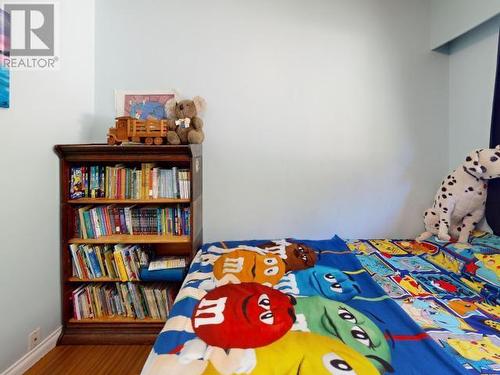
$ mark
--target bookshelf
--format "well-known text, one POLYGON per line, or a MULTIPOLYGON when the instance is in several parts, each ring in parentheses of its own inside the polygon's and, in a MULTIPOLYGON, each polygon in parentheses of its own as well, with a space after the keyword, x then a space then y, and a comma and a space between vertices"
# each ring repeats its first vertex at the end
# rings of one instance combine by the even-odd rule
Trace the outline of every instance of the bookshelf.
MULTIPOLYGON (((73 244, 94 246, 124 244, 137 244, 150 246, 156 255, 174 255, 185 256, 188 263, 202 243, 202 150, 201 145, 150 145, 131 145, 111 146, 103 144, 77 144, 73 145, 56 145, 54 149, 60 160, 60 239, 62 322, 63 331, 59 340, 60 344, 152 344, 163 326, 164 320, 147 317, 142 319, 120 316, 104 316, 87 319, 75 319, 71 299, 75 290, 81 285, 97 283, 101 285, 120 283, 119 278, 110 277, 78 278, 73 274, 72 257, 69 246, 73 244), (93 198, 86 197, 70 200, 71 171, 73 167, 100 165, 104 167, 109 166, 122 165, 132 168, 140 168, 143 163, 152 163, 160 168, 181 168, 190 172, 190 199, 171 198, 127 199, 93 198), (188 235, 152 234, 113 234, 91 238, 82 238, 75 234, 75 211, 80 207, 89 205, 95 207, 110 205, 121 207, 129 206, 140 207, 188 207, 190 211, 189 221, 190 231, 188 235)), ((134 280, 130 283, 145 285, 152 284, 145 281, 134 280)))

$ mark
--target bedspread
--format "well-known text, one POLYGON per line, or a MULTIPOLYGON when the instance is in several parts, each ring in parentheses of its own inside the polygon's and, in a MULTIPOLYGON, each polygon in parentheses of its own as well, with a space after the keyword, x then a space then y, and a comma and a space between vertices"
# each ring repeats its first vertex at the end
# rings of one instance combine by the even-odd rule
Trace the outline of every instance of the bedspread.
POLYGON ((500 327, 499 323, 500 311, 498 304, 498 290, 500 238, 490 234, 475 232, 470 244, 444 243, 435 238, 420 243, 403 240, 347 240, 348 246, 372 277, 408 314, 416 322, 445 350, 459 361, 470 374, 500 374, 500 327))
MULTIPOLYGON (((360 242, 357 249, 366 248, 357 258, 339 237, 330 240, 312 241, 308 240, 244 241, 207 244, 196 255, 163 330, 159 335, 143 370, 143 375, 176 374, 383 374, 451 374, 466 373, 462 366, 405 313, 404 298, 410 295, 391 278, 393 289, 379 286, 376 282, 388 275, 396 277, 394 270, 369 242, 360 242), (367 262, 372 262, 377 272, 370 274, 373 268, 367 267, 367 262)), ((417 295, 426 292, 416 287, 413 291, 417 295)), ((429 271, 435 270, 434 266, 426 264, 429 271)), ((409 254, 394 244, 402 254, 409 254)), ((404 285, 405 275, 401 274, 401 281, 404 285)))

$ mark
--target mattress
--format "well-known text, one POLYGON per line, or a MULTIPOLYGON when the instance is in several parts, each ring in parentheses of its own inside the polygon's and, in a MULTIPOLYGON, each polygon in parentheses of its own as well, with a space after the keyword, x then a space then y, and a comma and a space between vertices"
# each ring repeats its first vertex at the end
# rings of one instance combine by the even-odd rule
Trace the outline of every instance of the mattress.
MULTIPOLYGON (((440 334, 462 335, 473 333, 485 340, 494 336, 477 330, 464 320, 455 330, 446 330, 436 324, 442 320, 441 302, 422 284, 410 281, 417 273, 404 272, 407 262, 402 260, 399 269, 390 262, 398 258, 415 259, 421 266, 417 274, 431 273, 440 274, 440 269, 409 250, 414 244, 407 241, 378 241, 352 240, 346 243, 337 237, 318 241, 286 239, 274 241, 242 241, 207 244, 196 254, 167 322, 158 337, 142 371, 143 375, 176 374, 407 374, 457 374, 488 367, 494 371, 496 358, 479 359, 483 367, 460 361, 456 354, 454 341, 440 341, 440 334), (420 307, 415 301, 429 303, 428 327, 412 312, 420 307)), ((479 294, 461 284, 460 288, 468 297, 482 301, 479 294)))

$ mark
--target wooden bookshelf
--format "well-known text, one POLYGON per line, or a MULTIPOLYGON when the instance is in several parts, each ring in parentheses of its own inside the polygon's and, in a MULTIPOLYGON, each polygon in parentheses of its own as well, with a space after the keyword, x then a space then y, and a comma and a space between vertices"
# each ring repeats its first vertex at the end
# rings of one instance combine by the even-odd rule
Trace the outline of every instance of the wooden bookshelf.
MULTIPOLYGON (((202 243, 202 145, 181 145, 177 146, 165 145, 150 145, 112 146, 101 144, 57 145, 54 149, 60 160, 60 230, 61 277, 62 321, 63 331, 59 343, 65 344, 152 344, 165 322, 154 318, 137 319, 117 316, 78 320, 74 319, 71 297, 74 290, 84 283, 110 283, 121 282, 117 279, 106 277, 90 279, 81 279, 73 276, 69 244, 150 244, 157 255, 183 255, 190 261, 202 243), (168 168, 177 167, 189 170, 191 176, 190 199, 120 199, 90 198, 70 199, 69 193, 71 166, 98 165, 112 166, 122 164, 138 167, 142 163, 154 163, 158 166, 168 168), (74 234, 74 210, 81 205, 112 205, 151 205, 166 206, 179 204, 190 208, 191 215, 190 220, 191 232, 190 236, 158 235, 112 235, 91 239, 76 238, 74 234)), ((134 279, 133 283, 147 283, 134 279)))

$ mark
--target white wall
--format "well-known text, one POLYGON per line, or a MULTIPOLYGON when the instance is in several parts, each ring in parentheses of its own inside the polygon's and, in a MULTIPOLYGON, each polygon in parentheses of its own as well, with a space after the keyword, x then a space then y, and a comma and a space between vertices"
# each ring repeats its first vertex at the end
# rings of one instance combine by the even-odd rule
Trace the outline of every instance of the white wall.
POLYGON ((175 0, 166 2, 109 0, 96 3, 96 125, 91 138, 104 141, 106 128, 113 124, 113 90, 117 88, 136 89, 176 88, 186 96, 204 95, 208 103, 204 149, 204 232, 206 241, 241 238, 290 236, 319 238, 338 233, 347 237, 414 236, 421 228, 421 214, 431 201, 439 181, 447 169, 448 113, 447 109, 448 73, 447 56, 429 51, 429 2, 409 0, 339 0, 215 1, 175 0))
POLYGON ((500 13, 500 0, 431 0, 431 31, 430 44, 432 49, 437 48, 462 35, 477 26, 500 13))
POLYGON ((455 168, 464 161, 466 155, 473 149, 488 147, 489 143, 492 107, 497 56, 498 32, 500 25, 500 16, 481 26, 452 42, 450 46, 449 69, 449 117, 450 121, 449 136, 449 153, 450 169, 455 168))
POLYGON ((54 72, 11 72, 11 109, 0 111, 0 123, 2 130, 2 142, 0 164, 0 204, 2 208, 0 223, 2 242, 0 249, 0 291, 1 301, 0 338, 0 373, 27 352, 28 334, 37 327, 41 327, 42 340, 60 326, 60 306, 58 180, 58 160, 52 149, 53 144, 81 142, 88 138, 87 125, 92 119, 94 108, 94 0, 89 0, 59 1, 61 14, 61 70, 54 72))

